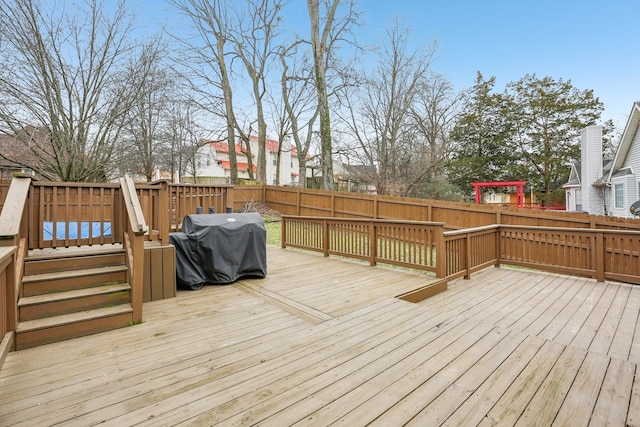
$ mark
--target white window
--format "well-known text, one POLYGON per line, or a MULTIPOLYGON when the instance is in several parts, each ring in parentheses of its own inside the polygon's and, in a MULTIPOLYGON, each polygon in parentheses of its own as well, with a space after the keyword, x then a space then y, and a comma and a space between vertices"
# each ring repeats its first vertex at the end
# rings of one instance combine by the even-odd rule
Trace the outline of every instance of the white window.
POLYGON ((618 208, 624 208, 624 184, 615 184, 614 187, 614 191, 615 207, 618 208))

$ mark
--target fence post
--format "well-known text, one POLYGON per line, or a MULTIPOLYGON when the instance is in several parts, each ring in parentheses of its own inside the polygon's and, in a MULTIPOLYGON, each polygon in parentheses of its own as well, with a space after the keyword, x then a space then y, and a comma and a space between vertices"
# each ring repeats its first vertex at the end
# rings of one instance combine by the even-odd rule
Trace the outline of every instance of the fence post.
POLYGON ((372 217, 373 219, 377 219, 378 217, 378 197, 376 194, 373 199, 373 208, 372 217))
POLYGON ((335 217, 335 211, 336 213, 335 206, 335 195, 332 191, 331 196, 331 217, 335 217))
POLYGON ((235 207, 235 186, 230 186, 232 187, 227 187, 223 190, 226 195, 226 201, 223 200, 222 207, 225 210, 227 206, 231 206, 233 210, 235 207))
POLYGON ((597 232, 595 235, 596 243, 595 241, 595 246, 596 256, 595 254, 596 262, 595 268, 596 272, 596 280, 599 282, 604 282, 605 278, 605 257, 606 251, 605 244, 606 244, 603 232, 597 232))

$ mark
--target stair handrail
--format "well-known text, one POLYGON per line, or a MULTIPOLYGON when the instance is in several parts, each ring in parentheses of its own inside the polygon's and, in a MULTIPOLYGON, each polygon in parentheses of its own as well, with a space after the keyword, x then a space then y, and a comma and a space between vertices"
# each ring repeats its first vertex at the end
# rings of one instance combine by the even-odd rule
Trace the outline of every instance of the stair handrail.
POLYGON ((31 177, 14 176, 7 194, 4 205, 0 214, 0 246, 4 246, 8 245, 13 246, 18 244, 21 228, 27 223, 23 222, 26 203, 28 197, 31 181, 31 177))
POLYGON ((121 192, 124 202, 126 215, 129 220, 124 222, 123 239, 123 246, 127 268, 127 280, 131 288, 131 302, 133 310, 132 319, 133 323, 140 323, 142 319, 143 291, 144 236, 149 231, 143 214, 133 181, 127 174, 126 176, 120 178, 121 192))
POLYGON ((1 309, 3 315, 0 340, 0 368, 8 352, 15 349, 15 333, 17 326, 17 302, 21 292, 21 288, 24 258, 27 251, 26 239, 27 235, 26 208, 31 182, 31 177, 18 175, 13 177, 4 204, 0 213, 0 272, 4 272, 2 283, 3 289, 1 293, 4 299, 1 309))
POLYGON ((148 229, 136 191, 133 181, 129 175, 120 178, 120 183, 122 190, 122 194, 124 198, 129 223, 134 234, 144 234, 148 233, 148 229))
POLYGON ((17 246, 4 246, 0 248, 0 285, 3 289, 0 289, 0 312, 2 316, 0 319, 0 370, 8 353, 8 352, 14 350, 15 342, 15 334, 17 327, 17 290, 15 289, 16 263, 16 256, 17 246))

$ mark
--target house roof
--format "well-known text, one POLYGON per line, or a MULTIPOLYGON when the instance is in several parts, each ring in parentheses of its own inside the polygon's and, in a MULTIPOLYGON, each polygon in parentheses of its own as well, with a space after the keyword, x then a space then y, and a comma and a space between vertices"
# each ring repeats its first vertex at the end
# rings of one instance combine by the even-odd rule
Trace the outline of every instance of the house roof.
POLYGON ((568 182, 563 185, 563 188, 573 187, 577 187, 581 186, 581 161, 573 161, 571 165, 571 169, 568 182))
MULTIPOLYGON (((227 141, 214 141, 205 139, 203 142, 213 148, 216 152, 227 153, 229 152, 228 145, 227 141)), ((267 152, 274 153, 278 153, 279 142, 275 140, 269 139, 267 137, 265 145, 267 152)), ((235 144, 235 151, 238 153, 242 153, 246 155, 246 149, 239 144, 235 144)), ((298 157, 298 154, 296 146, 292 144, 289 149, 293 157, 298 157)), ((258 137, 253 135, 249 137, 253 142, 258 142, 258 137)), ((307 154, 306 158, 311 158, 311 155, 307 154)), ((253 152, 252 157, 256 156, 253 152)))
POLYGON ((640 102, 634 102, 633 106, 623 133, 621 140, 619 144, 613 161, 613 165, 610 169, 608 174, 607 181, 609 181, 622 166, 626 158, 632 142, 640 124, 640 102))
MULTIPOLYGON (((229 153, 229 148, 227 141, 215 141, 203 140, 204 143, 208 145, 217 152, 224 153, 229 153)), ((241 153, 246 155, 246 150, 238 144, 236 144, 235 149, 236 153, 241 153)), ((255 156, 252 152, 252 157, 256 157, 255 156)))
MULTIPOLYGON (((275 140, 269 139, 267 138, 265 142, 265 147, 268 152, 272 153, 276 153, 278 152, 279 142, 275 140)), ((289 149, 293 157, 297 157, 298 155, 297 149, 295 145, 291 144, 289 149)), ((256 136, 250 136, 251 140, 257 143, 258 141, 258 137, 256 136)), ((309 155, 306 157, 310 157, 309 155)))
POLYGON ((625 168, 617 170, 615 173, 611 174, 611 177, 619 177, 628 175, 632 175, 633 173, 632 169, 629 167, 625 167, 625 168))
MULTIPOLYGON (((248 171, 249 168, 248 163, 244 162, 237 162, 237 167, 238 171, 248 171)), ((225 169, 228 170, 231 168, 230 163, 230 161, 218 161, 218 164, 225 169)), ((257 169, 256 165, 252 165, 252 168, 255 173, 257 169)))

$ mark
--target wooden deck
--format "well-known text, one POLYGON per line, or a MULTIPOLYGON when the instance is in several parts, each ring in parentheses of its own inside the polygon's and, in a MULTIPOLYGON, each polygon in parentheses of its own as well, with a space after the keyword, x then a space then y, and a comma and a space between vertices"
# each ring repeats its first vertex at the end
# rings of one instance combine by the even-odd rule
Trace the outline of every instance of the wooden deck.
POLYGON ((429 283, 430 277, 269 246, 267 279, 244 280, 228 286, 210 286, 198 292, 180 292, 176 298, 144 304, 144 323, 128 328, 10 353, 0 374, 0 425, 114 425, 305 425, 383 426, 554 425, 640 425, 640 380, 636 375, 640 354, 640 287, 508 268, 491 268, 475 275, 470 281, 458 280, 445 292, 415 305, 393 297, 429 283))

